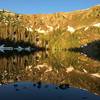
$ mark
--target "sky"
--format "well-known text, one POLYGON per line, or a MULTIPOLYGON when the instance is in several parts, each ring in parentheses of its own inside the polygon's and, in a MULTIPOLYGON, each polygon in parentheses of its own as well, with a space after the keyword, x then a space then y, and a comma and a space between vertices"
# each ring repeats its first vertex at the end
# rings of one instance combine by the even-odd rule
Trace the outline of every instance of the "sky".
POLYGON ((25 14, 38 14, 42 13, 46 14, 50 13, 63 12, 67 12, 77 10, 89 8, 89 7, 100 4, 100 0, 0 0, 0 9, 6 9, 12 11, 16 13, 25 14))

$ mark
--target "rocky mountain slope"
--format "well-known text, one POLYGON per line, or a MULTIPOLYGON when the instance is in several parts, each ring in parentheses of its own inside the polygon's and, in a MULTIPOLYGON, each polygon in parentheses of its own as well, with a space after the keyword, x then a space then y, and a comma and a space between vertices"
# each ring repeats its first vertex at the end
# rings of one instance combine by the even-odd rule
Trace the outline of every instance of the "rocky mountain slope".
POLYGON ((20 14, 12 13, 6 10, 0 10, 0 38, 2 39, 6 39, 14 41, 22 41, 34 43, 40 46, 45 46, 45 44, 49 44, 49 47, 54 49, 59 48, 59 49, 64 48, 73 47, 87 44, 89 42, 100 39, 100 5, 98 5, 88 9, 75 11, 66 13, 67 12, 63 12, 52 14, 37 14, 31 15, 25 14, 25 15, 20 14), (63 46, 62 44, 63 42, 63 46))

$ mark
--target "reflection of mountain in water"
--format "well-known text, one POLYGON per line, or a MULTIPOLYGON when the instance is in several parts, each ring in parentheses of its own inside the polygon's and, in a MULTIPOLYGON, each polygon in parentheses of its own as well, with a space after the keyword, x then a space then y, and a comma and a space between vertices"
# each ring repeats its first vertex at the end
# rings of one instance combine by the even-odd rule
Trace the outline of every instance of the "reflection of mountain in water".
POLYGON ((79 52, 84 54, 89 57, 96 60, 100 60, 100 40, 95 40, 97 41, 94 41, 90 43, 84 45, 79 48, 75 47, 77 48, 70 48, 69 51, 79 52))
POLYGON ((100 94, 100 83, 99 85, 100 79, 94 74, 99 73, 100 69, 100 63, 87 58, 87 59, 85 58, 81 55, 76 53, 70 52, 59 52, 54 54, 46 52, 39 52, 37 53, 31 54, 27 56, 14 56, 7 58, 3 57, 5 58, 0 59, 0 83, 3 84, 16 82, 21 81, 29 81, 36 82, 41 81, 47 83, 59 84, 64 83, 62 84, 67 83, 74 87, 83 88, 95 93, 100 94), (94 68, 91 67, 93 66, 94 68))

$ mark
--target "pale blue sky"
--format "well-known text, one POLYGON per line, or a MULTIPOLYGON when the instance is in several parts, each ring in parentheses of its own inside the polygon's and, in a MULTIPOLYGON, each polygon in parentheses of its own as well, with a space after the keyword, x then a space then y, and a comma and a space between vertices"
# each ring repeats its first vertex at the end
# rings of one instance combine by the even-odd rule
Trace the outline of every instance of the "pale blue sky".
POLYGON ((62 12, 66 12, 76 10, 88 8, 95 5, 100 4, 100 0, 0 0, 0 9, 4 9, 2 8, 9 10, 10 10, 17 13, 31 14, 38 13, 49 13, 62 12))

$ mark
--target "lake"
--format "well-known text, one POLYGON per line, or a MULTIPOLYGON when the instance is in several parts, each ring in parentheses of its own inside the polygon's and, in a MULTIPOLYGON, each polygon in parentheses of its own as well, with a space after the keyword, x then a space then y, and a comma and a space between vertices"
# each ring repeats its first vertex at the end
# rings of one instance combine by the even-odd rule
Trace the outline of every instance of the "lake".
POLYGON ((100 100, 100 62, 99 60, 95 60, 83 53, 78 52, 74 52, 66 50, 57 50, 53 51, 47 50, 48 51, 40 52, 34 52, 29 54, 17 55, 8 55, 8 57, 6 53, 0 56, 0 98, 2 98, 2 100, 8 100, 8 98, 12 100, 16 97, 16 100, 28 100, 29 97, 31 99, 29 100, 33 100, 33 98, 37 98, 34 100, 46 99, 50 96, 51 99, 62 100, 66 100, 64 99, 69 98, 69 100, 75 100, 75 98, 78 100, 84 100, 82 99, 91 100, 100 100))

